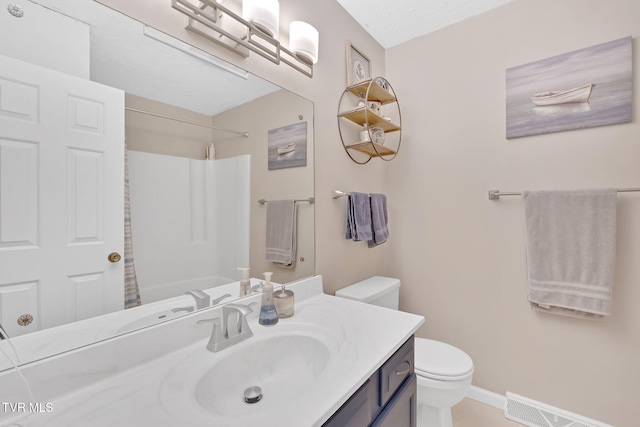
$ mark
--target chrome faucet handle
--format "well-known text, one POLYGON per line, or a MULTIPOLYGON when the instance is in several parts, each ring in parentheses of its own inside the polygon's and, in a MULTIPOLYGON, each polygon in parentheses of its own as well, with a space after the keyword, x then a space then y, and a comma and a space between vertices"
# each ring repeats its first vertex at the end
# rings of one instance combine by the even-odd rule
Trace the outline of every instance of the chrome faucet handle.
POLYGON ((260 281, 259 284, 252 286, 252 288, 251 288, 253 293, 260 292, 262 292, 262 288, 264 284, 264 281, 260 281))
POLYGON ((222 349, 220 346, 226 339, 222 331, 220 318, 215 318, 211 319, 205 319, 197 321, 197 325, 200 325, 209 323, 213 323, 213 327, 209 341, 207 345, 207 349, 212 352, 216 352, 222 349))
POLYGON ((211 297, 207 294, 201 290, 197 289, 193 290, 190 290, 184 293, 187 295, 191 295, 195 299, 196 305, 196 309, 200 309, 208 307, 211 305, 211 297))
POLYGON ((236 310, 243 314, 243 316, 247 316, 253 312, 253 310, 251 306, 256 304, 255 301, 254 303, 248 304, 248 305, 236 303, 229 303, 224 305, 223 308, 223 314, 226 311, 232 310, 236 310))
POLYGON ((219 304, 222 300, 226 298, 231 297, 231 296, 232 295, 227 293, 215 299, 212 299, 211 301, 211 305, 215 305, 219 304))
POLYGON ((251 337, 253 334, 248 324, 247 316, 253 312, 253 309, 248 305, 234 303, 230 303, 223 306, 223 318, 224 326, 223 333, 228 338, 235 336, 241 336, 245 338, 251 337), (234 327, 230 329, 229 316, 236 313, 237 313, 237 320, 234 327))

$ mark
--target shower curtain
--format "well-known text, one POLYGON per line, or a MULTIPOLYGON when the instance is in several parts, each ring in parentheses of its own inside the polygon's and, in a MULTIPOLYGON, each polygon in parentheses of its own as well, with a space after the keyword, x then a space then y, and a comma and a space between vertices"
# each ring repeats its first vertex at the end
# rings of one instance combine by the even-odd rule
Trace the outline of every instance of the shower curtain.
POLYGON ((128 151, 125 143, 125 164, 124 193, 125 197, 124 218, 124 235, 125 239, 124 246, 124 257, 125 305, 124 309, 140 306, 141 302, 140 293, 138 284, 133 256, 130 207, 129 184, 128 159, 128 151))

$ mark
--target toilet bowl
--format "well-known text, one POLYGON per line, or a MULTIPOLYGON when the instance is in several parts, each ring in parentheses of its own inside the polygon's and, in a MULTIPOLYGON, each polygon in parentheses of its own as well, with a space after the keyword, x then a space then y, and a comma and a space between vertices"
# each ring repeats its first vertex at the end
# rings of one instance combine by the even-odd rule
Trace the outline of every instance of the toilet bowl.
POLYGON ((420 338, 415 338, 415 371, 417 378, 417 393, 418 405, 417 426, 452 427, 451 408, 464 399, 471 383, 474 369, 472 359, 463 351, 451 345, 438 341, 420 338))
MULTIPOLYGON (((417 427, 452 427, 451 408, 465 397, 471 383, 474 369, 472 358, 463 351, 447 343, 423 338, 415 338, 414 345, 415 372, 417 379, 417 427)), ((397 310, 398 308, 400 281, 397 279, 379 276, 375 276, 337 291, 335 296, 397 310)))

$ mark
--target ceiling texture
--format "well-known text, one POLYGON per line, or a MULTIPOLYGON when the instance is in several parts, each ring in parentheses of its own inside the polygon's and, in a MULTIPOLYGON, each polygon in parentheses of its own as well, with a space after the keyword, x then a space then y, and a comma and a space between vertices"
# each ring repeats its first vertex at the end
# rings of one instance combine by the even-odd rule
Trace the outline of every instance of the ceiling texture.
POLYGON ((508 3, 514 0, 367 0, 336 0, 348 13, 386 49, 477 15, 508 3))

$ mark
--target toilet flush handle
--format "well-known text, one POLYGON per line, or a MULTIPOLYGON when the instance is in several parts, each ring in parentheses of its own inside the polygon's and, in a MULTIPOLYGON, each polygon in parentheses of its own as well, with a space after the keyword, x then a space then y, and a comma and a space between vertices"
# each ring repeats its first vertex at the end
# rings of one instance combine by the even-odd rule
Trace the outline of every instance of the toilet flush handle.
POLYGON ((396 370, 396 375, 398 376, 402 376, 407 374, 412 368, 411 362, 406 360, 401 363, 408 365, 407 369, 403 370, 396 370))

